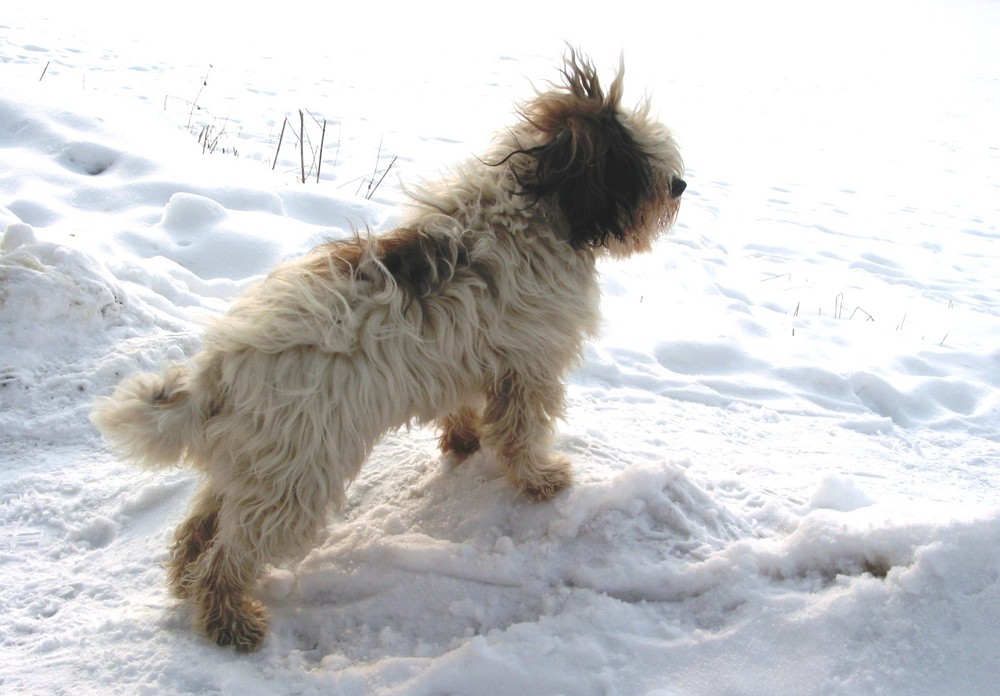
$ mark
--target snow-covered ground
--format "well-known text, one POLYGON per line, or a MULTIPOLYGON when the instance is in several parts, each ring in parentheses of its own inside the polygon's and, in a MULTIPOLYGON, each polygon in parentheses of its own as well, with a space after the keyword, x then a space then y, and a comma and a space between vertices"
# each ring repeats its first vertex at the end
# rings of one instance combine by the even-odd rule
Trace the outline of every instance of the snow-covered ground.
POLYGON ((1000 5, 984 0, 797 3, 507 3, 493 11, 474 3, 336 8, 333 4, 217 8, 211 3, 56 3, 8 0, 0 24, 0 693, 21 694, 907 694, 993 694, 1000 669, 1000 82, 1000 5), (167 596, 160 561, 196 483, 188 471, 153 475, 112 459, 87 419, 90 404, 127 373, 184 358, 197 348, 202 323, 277 262, 357 226, 391 228, 405 184, 480 151, 490 134, 510 122, 512 103, 555 75, 565 40, 582 46, 609 75, 625 51, 629 100, 649 94, 685 150, 689 186, 677 229, 648 257, 603 266, 605 329, 571 379, 569 416, 558 443, 576 462, 577 485, 548 504, 530 504, 508 487, 488 453, 455 468, 436 454, 434 433, 420 428, 393 434, 378 447, 322 544, 298 566, 271 570, 259 590, 272 608, 273 629, 260 652, 246 657, 208 644, 188 628, 185 608, 167 596), (306 109, 307 169, 327 121, 319 182, 299 183, 298 109, 306 109), (201 131, 218 143, 214 154, 202 154, 201 131), (272 168, 285 115, 290 123, 272 168))

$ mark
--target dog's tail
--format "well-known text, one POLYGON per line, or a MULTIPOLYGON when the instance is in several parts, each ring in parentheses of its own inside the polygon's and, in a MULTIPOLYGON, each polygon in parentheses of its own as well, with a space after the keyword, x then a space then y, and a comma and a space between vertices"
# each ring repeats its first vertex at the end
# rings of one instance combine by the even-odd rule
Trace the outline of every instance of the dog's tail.
POLYGON ((189 445, 200 419, 188 387, 189 371, 185 364, 170 365, 161 375, 150 373, 136 374, 124 380, 109 397, 98 400, 91 414, 91 421, 102 433, 118 454, 147 468, 164 468, 180 464, 189 445))

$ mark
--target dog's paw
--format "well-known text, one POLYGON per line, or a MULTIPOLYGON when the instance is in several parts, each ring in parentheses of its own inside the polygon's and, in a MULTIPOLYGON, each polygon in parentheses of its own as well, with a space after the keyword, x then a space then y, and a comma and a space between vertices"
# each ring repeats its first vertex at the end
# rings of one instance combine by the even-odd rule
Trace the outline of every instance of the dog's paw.
POLYGON ((204 631, 207 637, 219 646, 232 647, 239 652, 247 653, 256 651, 260 646, 267 631, 268 619, 264 605, 260 601, 249 599, 242 599, 229 611, 220 612, 205 622, 204 631))
POLYGON ((443 418, 440 422, 441 433, 439 439, 439 446, 442 453, 446 455, 454 455, 460 462, 480 449, 480 440, 475 416, 465 411, 443 418))
POLYGON ((451 455, 455 457, 460 461, 465 459, 480 449, 480 443, 478 435, 460 432, 446 432, 441 435, 439 440, 441 452, 446 455, 451 455))
POLYGON ((541 464, 530 467, 523 467, 510 471, 510 478, 513 484, 519 488, 525 496, 532 500, 543 501, 550 499, 572 484, 572 469, 569 459, 562 455, 556 455, 541 464))

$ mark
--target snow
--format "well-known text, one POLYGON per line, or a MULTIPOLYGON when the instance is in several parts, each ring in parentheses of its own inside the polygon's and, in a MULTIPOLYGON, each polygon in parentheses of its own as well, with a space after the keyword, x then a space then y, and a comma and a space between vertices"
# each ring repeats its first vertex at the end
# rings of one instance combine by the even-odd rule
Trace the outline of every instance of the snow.
POLYGON ((0 26, 0 691, 29 694, 823 694, 989 694, 1000 670, 1000 149, 997 139, 1000 7, 981 0, 841 3, 615 3, 616 11, 513 2, 480 30, 486 11, 445 3, 267 12, 186 2, 94 5, 11 1, 0 26), (258 590, 272 608, 273 628, 260 653, 247 656, 211 646, 189 629, 186 608, 168 597, 160 562, 197 482, 189 471, 152 474, 113 459, 86 418, 92 402, 126 374, 192 355, 205 321, 276 263, 357 228, 390 229, 406 186, 474 153, 511 118, 512 102, 555 76, 563 40, 580 45, 609 73, 625 51, 628 100, 648 96, 683 144, 689 185, 678 225, 650 256, 602 266, 605 326, 569 382, 569 413, 557 443, 576 463, 577 484, 549 504, 531 504, 505 485, 496 459, 481 453, 459 466, 437 454, 434 432, 418 428, 390 435, 376 450, 320 545, 298 566, 270 570, 258 590), (317 148, 321 119, 328 121, 320 181, 298 182, 299 152, 285 141, 272 171, 282 121, 298 126, 298 109, 309 109, 310 148, 317 148), (222 134, 217 152, 205 154, 196 137, 203 127, 222 134))

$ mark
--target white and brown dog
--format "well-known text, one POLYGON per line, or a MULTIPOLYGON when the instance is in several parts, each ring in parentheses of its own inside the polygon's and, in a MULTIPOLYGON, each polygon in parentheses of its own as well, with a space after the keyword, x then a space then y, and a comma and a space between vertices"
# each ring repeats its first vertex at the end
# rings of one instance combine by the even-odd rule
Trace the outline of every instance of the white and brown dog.
POLYGON ((376 443, 387 432, 410 422, 438 423, 441 451, 462 458, 485 446, 501 459, 510 483, 535 500, 549 499, 571 482, 570 462, 552 450, 555 420, 564 414, 564 376, 579 359, 583 342, 598 326, 599 288, 596 259, 645 252, 675 218, 684 187, 682 159, 670 131, 650 118, 648 103, 633 111, 623 110, 621 70, 605 93, 591 63, 570 51, 563 69, 564 85, 537 94, 519 109, 520 122, 500 136, 488 154, 459 166, 452 176, 415 196, 415 211, 404 225, 384 235, 332 242, 280 267, 241 297, 206 332, 201 351, 187 364, 170 365, 163 374, 134 374, 94 408, 93 421, 122 455, 153 468, 185 463, 203 472, 203 482, 186 520, 177 528, 169 562, 169 584, 176 595, 193 601, 197 627, 216 643, 251 652, 266 633, 267 613, 252 591, 263 566, 302 555, 310 546, 376 443))

